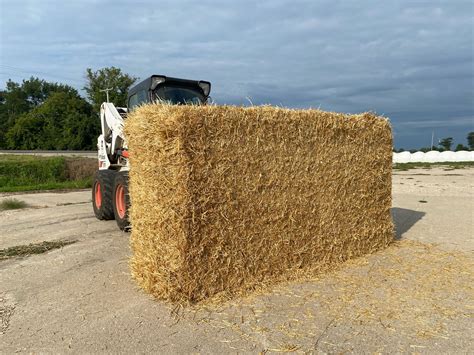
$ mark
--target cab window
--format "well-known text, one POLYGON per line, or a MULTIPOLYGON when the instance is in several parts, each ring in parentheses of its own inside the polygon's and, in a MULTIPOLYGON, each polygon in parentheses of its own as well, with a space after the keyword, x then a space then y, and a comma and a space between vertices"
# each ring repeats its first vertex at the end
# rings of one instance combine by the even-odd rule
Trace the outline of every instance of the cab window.
POLYGON ((134 107, 138 105, 138 98, 136 93, 131 96, 130 97, 128 103, 128 109, 130 110, 134 108, 134 107))
POLYGON ((147 98, 147 92, 144 90, 137 92, 137 97, 138 105, 142 104, 148 101, 147 98))
POLYGON ((145 90, 141 90, 131 96, 130 96, 128 104, 128 109, 131 110, 135 108, 135 107, 147 102, 148 102, 147 95, 147 91, 145 90))
POLYGON ((179 105, 188 104, 195 104, 199 105, 205 102, 205 99, 201 92, 196 89, 184 87, 168 85, 164 85, 154 90, 153 95, 154 99, 158 101, 165 101, 170 103, 179 105))

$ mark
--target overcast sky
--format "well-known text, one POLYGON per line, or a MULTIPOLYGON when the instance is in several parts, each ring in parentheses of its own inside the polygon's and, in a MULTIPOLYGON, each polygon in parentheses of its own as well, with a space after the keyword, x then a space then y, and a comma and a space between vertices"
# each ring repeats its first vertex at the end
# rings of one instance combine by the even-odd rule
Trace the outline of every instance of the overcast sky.
POLYGON ((10 78, 17 82, 32 75, 49 80, 67 83, 79 89, 83 87, 85 67, 97 69, 107 66, 116 66, 140 78, 155 74, 212 81, 211 95, 218 104, 248 104, 247 96, 255 104, 268 103, 298 108, 317 107, 326 110, 348 112, 375 111, 390 118, 393 125, 396 146, 405 148, 429 146, 433 129, 436 138, 453 136, 456 142, 465 143, 466 132, 474 130, 473 83, 473 2, 460 0, 432 1, 342 1, 292 0, 246 1, 174 0, 130 1, 112 0, 51 1, 45 0, 0 0, 0 75, 1 87, 10 78))

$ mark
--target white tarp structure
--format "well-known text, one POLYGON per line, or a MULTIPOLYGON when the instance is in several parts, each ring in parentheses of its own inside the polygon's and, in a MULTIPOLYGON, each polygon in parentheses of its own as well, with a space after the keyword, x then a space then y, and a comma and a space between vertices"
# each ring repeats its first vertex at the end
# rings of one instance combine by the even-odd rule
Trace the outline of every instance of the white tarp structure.
POLYGON ((419 152, 411 153, 409 152, 393 153, 393 162, 396 163, 424 162, 430 163, 441 162, 465 162, 474 161, 474 151, 459 151, 455 152, 449 151, 440 152, 436 151, 430 151, 425 153, 423 152, 419 152))

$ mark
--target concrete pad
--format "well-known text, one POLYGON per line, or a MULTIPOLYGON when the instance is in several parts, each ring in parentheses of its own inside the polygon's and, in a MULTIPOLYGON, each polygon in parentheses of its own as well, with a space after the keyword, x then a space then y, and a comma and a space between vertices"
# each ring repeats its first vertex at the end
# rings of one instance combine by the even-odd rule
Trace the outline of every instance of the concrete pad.
POLYGON ((0 212, 0 249, 46 240, 75 239, 76 243, 44 254, 0 261, 0 353, 26 352, 71 353, 275 353, 285 351, 323 353, 353 352, 358 353, 384 352, 439 353, 465 353, 473 348, 472 322, 473 276, 473 230, 473 193, 474 169, 450 170, 433 169, 395 172, 393 179, 394 219, 401 244, 370 256, 346 263, 341 269, 308 281, 282 285, 254 296, 235 300, 220 306, 197 310, 170 306, 153 300, 138 290, 130 276, 127 263, 129 255, 128 234, 118 230, 114 221, 99 221, 94 218, 90 201, 90 191, 63 193, 18 194, 14 196, 36 207, 23 210, 0 212), (438 243, 441 248, 419 245, 417 241, 438 243))

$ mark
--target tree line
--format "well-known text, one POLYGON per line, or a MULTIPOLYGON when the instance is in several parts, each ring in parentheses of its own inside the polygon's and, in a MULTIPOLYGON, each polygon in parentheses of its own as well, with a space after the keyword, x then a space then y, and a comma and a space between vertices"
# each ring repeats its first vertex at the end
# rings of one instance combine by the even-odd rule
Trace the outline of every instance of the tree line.
POLYGON ((110 101, 119 106, 126 106, 127 92, 129 87, 138 79, 122 72, 119 68, 111 67, 94 71, 90 68, 86 69, 86 84, 83 88, 86 94, 86 98, 81 97, 77 90, 71 86, 46 81, 35 77, 31 77, 21 83, 17 83, 10 80, 6 83, 6 89, 0 92, 0 149, 83 150, 96 150, 97 138, 100 133, 100 121, 98 117, 101 103, 106 101, 106 95, 103 89, 109 88, 110 101))
MULTIPOLYGON (((109 89, 109 98, 115 105, 125 107, 128 89, 138 79, 114 67, 110 67, 94 71, 90 68, 85 69, 86 84, 83 88, 86 94, 86 98, 81 97, 75 88, 64 84, 49 82, 38 78, 32 77, 19 83, 8 80, 5 90, 0 91, 0 149, 57 150, 96 150, 97 137, 100 133, 100 122, 98 116, 102 102, 106 101, 106 94, 103 89, 109 89)), ((440 139, 439 146, 421 148, 420 151, 439 150, 451 150, 453 143, 453 137, 440 139)), ((467 137, 467 147, 459 143, 454 150, 474 150, 474 132, 470 132, 467 137)))
MULTIPOLYGON (((443 151, 451 151, 453 144, 453 137, 447 137, 439 140, 438 146, 427 147, 423 147, 419 149, 414 149, 408 150, 413 153, 417 151, 427 152, 433 150, 442 152, 443 151)), ((454 151, 474 151, 474 132, 469 132, 466 137, 467 146, 460 143, 456 145, 454 151)), ((401 148, 399 149, 394 149, 394 152, 402 152, 406 149, 401 148)))

